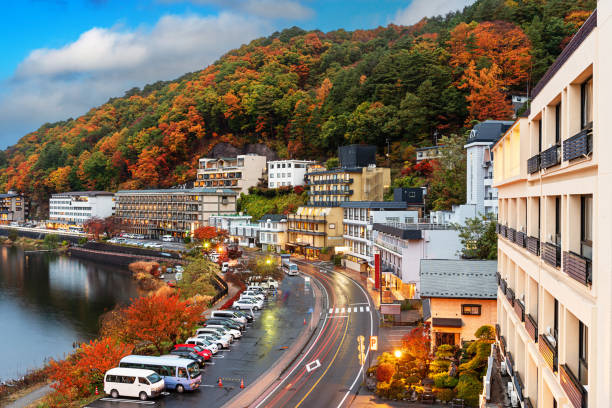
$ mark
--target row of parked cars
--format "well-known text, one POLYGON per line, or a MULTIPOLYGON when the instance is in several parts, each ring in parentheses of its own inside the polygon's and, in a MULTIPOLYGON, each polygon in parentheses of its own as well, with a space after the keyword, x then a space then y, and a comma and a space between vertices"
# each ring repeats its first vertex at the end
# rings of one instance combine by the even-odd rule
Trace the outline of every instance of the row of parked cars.
POLYGON ((211 312, 210 317, 202 322, 202 327, 196 329, 195 334, 183 343, 174 345, 173 350, 169 354, 158 357, 133 355, 124 357, 120 362, 118 368, 113 368, 106 373, 104 380, 104 392, 114 398, 123 397, 134 397, 144 400, 158 396, 164 389, 171 390, 181 393, 185 391, 198 389, 202 381, 202 371, 205 367, 205 363, 222 349, 230 349, 231 344, 241 338, 249 323, 254 320, 253 312, 262 309, 268 292, 260 286, 250 285, 242 295, 245 301, 255 299, 257 307, 243 308, 236 310, 218 310, 211 312))

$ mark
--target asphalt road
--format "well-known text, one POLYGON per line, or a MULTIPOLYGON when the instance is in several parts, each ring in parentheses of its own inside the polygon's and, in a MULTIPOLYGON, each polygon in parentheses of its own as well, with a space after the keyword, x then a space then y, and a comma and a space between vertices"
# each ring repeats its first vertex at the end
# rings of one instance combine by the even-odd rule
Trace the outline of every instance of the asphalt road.
POLYGON ((303 357, 297 360, 276 383, 271 386, 251 407, 257 408, 280 407, 345 407, 349 405, 362 379, 363 369, 358 360, 358 336, 363 335, 365 339, 365 351, 369 349, 369 336, 373 334, 375 317, 373 307, 369 302, 367 295, 357 283, 337 272, 321 270, 316 266, 300 263, 300 269, 305 269, 323 284, 328 302, 325 318, 321 327, 303 357))
POLYGON ((244 333, 242 338, 232 344, 229 351, 220 351, 204 369, 201 390, 179 394, 172 392, 155 400, 142 402, 135 399, 127 399, 114 400, 107 397, 87 405, 91 407, 121 408, 128 407, 134 408, 140 405, 144 407, 220 407, 241 391, 239 381, 244 380, 246 386, 271 367, 284 353, 286 347, 291 345, 303 328, 304 318, 308 319, 308 314, 314 303, 313 291, 302 276, 285 277, 275 298, 269 298, 267 306, 261 311, 255 313, 255 320, 244 333), (222 378, 223 388, 217 385, 218 377, 222 378))

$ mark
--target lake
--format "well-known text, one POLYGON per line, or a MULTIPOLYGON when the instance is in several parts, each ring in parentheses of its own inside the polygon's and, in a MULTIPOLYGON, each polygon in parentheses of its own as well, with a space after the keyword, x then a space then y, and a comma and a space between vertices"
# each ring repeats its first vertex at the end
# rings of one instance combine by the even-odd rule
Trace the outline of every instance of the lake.
POLYGON ((97 336, 100 315, 119 303, 124 304, 139 294, 136 285, 125 269, 91 262, 51 253, 27 253, 17 248, 0 246, 0 363, 0 381, 11 379, 24 374, 30 369, 42 366, 50 357, 60 358, 73 351, 73 343, 87 341, 97 336))

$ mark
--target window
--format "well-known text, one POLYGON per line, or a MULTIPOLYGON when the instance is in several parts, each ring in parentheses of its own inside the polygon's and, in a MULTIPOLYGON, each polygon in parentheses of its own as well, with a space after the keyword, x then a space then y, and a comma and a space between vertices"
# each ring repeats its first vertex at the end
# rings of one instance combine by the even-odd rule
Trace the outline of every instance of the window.
POLYGON ((581 85, 581 128, 584 129, 589 127, 592 125, 593 117, 593 78, 591 77, 581 85))
POLYGON ((178 377, 181 378, 187 378, 187 370, 185 368, 181 367, 179 367, 178 370, 178 377))
POLYGON ((481 315, 481 305, 467 304, 462 304, 462 315, 481 315))
POLYGON ((581 255, 586 258, 592 259, 592 246, 593 210, 593 197, 589 195, 590 196, 582 196, 581 199, 581 255))
POLYGON ((556 104, 555 113, 555 142, 556 144, 560 144, 561 138, 561 126, 562 108, 561 101, 557 106, 556 104))
POLYGON ((579 362, 578 379, 581 385, 588 385, 588 327, 581 322, 579 322, 579 362))
POLYGON ((149 383, 147 379, 142 377, 138 377, 139 383, 142 384, 149 385, 149 383))
POLYGON ((557 196, 556 198, 555 196, 555 233, 554 240, 556 245, 561 245, 561 197, 557 196))

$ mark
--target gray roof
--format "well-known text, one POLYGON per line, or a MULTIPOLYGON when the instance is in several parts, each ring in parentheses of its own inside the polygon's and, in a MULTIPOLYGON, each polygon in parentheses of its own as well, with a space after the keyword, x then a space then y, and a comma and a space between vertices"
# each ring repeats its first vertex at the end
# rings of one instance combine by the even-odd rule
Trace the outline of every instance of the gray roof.
POLYGON ((495 299, 497 295, 497 280, 496 276, 497 266, 497 261, 481 260, 444 260, 422 259, 420 265, 421 297, 491 299, 495 299))
POLYGON ((91 197, 100 196, 110 196, 114 195, 114 193, 105 191, 77 191, 73 192, 65 192, 52 194, 52 197, 57 196, 87 196, 91 197))
POLYGON ((341 202, 340 207, 345 208, 353 208, 388 209, 406 209, 408 205, 406 202, 398 201, 348 201, 344 202, 341 202))
POLYGON ((281 214, 264 214, 258 222, 264 222, 268 221, 277 222, 285 220, 287 220, 287 215, 281 214))
POLYGON ((21 197, 21 195, 16 193, 2 193, 4 194, 0 194, 0 198, 6 198, 21 197))
POLYGON ((475 125, 470 134, 467 141, 467 144, 479 142, 492 143, 496 142, 510 127, 515 122, 511 121, 486 120, 475 125))
POLYGON ((119 190, 116 194, 168 194, 179 193, 194 194, 196 193, 213 194, 237 195, 237 193, 230 189, 204 188, 178 189, 162 189, 140 190, 119 190))

